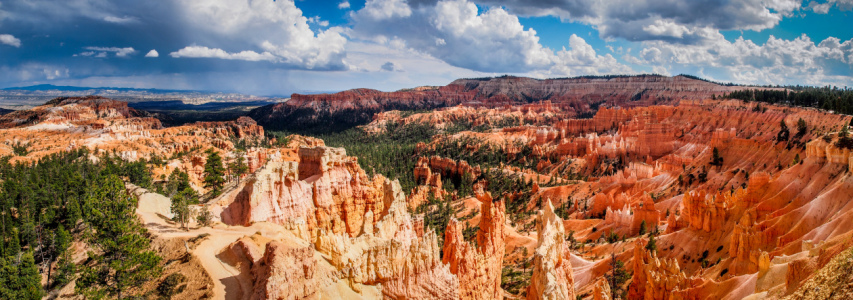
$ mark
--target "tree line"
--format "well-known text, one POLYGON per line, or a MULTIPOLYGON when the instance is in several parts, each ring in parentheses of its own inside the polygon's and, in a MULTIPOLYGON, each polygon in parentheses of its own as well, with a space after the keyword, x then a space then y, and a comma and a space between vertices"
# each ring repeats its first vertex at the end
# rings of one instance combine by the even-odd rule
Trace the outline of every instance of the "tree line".
POLYGON ((150 242, 144 229, 135 217, 136 199, 128 193, 124 185, 125 180, 145 188, 151 185, 151 176, 145 161, 126 162, 111 153, 92 159, 88 150, 82 149, 47 156, 34 163, 10 163, 8 156, 0 160, 0 229, 2 236, 0 245, 0 299, 40 299, 47 291, 59 288, 77 278, 76 291, 91 299, 128 297, 141 283, 160 276, 160 257, 150 249, 150 242), (78 265, 72 261, 70 246, 73 241, 84 241, 91 250, 84 262, 78 265), (40 274, 46 274, 47 284, 42 287, 40 274), (56 262, 57 268, 51 267, 56 262))
POLYGON ((836 87, 813 87, 791 86, 783 90, 750 89, 746 90, 734 91, 724 96, 729 99, 737 99, 745 101, 752 101, 776 104, 783 104, 804 107, 810 107, 833 111, 844 114, 853 114, 853 90, 848 88, 840 89, 836 87))

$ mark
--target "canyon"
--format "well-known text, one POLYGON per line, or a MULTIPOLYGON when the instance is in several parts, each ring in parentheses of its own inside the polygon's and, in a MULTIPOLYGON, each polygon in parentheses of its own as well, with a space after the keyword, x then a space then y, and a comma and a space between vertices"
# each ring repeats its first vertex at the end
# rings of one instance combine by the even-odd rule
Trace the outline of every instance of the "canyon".
MULTIPOLYGON (((221 299, 773 299, 847 298, 853 295, 849 282, 853 249, 853 149, 848 147, 850 116, 817 109, 725 99, 724 94, 746 87, 725 86, 682 76, 611 77, 540 80, 525 78, 459 79, 444 87, 427 87, 388 93, 362 89, 322 95, 294 95, 290 101, 256 109, 248 116, 225 122, 198 122, 167 128, 156 118, 119 101, 98 97, 57 98, 37 108, 0 115, 0 154, 13 163, 33 163, 56 153, 85 148, 93 161, 111 155, 125 161, 145 162, 155 182, 165 183, 176 170, 188 173, 190 187, 203 194, 211 190, 202 183, 209 150, 220 154, 226 163, 244 159, 248 174, 230 174, 222 192, 191 207, 212 212, 213 224, 205 227, 193 220, 186 231, 172 220, 171 199, 155 191, 127 184, 138 200, 137 216, 158 245, 191 258, 168 272, 193 274, 192 288, 174 296, 221 299), (411 155, 395 159, 412 161, 405 174, 383 174, 348 149, 309 135, 270 135, 270 128, 321 126, 346 115, 367 139, 418 125, 437 133, 412 145, 411 155), (411 178, 415 188, 405 189, 401 177, 411 178)), ((57 298, 80 299, 66 287, 57 298)))

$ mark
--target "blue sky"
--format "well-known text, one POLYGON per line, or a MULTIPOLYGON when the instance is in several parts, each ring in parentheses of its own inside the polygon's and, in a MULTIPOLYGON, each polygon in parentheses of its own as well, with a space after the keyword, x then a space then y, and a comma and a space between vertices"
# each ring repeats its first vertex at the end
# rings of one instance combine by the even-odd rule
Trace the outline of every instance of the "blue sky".
POLYGON ((287 0, 164 0, 153 1, 107 0, 0 0, 0 87, 42 84, 208 90, 286 96, 293 92, 323 92, 362 87, 389 90, 425 85, 444 85, 457 78, 509 74, 541 78, 589 75, 651 73, 674 75, 685 73, 720 81, 748 84, 789 84, 853 86, 853 0, 606 0, 379 0, 357 1, 287 0))

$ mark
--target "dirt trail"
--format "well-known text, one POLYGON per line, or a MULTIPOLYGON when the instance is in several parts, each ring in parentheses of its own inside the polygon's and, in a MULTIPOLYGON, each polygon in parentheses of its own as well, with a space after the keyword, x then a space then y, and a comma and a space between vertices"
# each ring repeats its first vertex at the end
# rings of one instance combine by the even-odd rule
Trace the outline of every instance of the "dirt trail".
POLYGON ((139 197, 137 212, 143 223, 151 234, 164 238, 192 238, 206 233, 210 235, 191 252, 198 257, 202 265, 214 281, 213 298, 232 300, 248 299, 251 295, 252 283, 248 274, 243 274, 237 269, 221 261, 217 256, 221 250, 242 237, 251 235, 260 232, 263 236, 283 238, 286 234, 280 226, 266 223, 258 223, 248 227, 233 227, 216 223, 213 227, 196 228, 192 225, 188 231, 180 229, 178 225, 170 221, 165 217, 169 215, 170 199, 160 194, 148 192, 143 189, 128 184, 129 189, 139 197))

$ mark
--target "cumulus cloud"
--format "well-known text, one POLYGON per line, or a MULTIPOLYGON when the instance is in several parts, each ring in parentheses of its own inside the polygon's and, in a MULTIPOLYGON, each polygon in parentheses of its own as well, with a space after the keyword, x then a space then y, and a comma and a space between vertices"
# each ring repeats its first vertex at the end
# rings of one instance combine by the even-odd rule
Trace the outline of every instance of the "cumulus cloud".
MULTIPOLYGON (((499 7, 493 7, 481 12, 475 3, 464 0, 446 0, 436 2, 433 7, 422 3, 406 17, 396 14, 376 15, 362 10, 352 13, 355 24, 352 35, 357 38, 375 41, 389 46, 410 48, 430 55, 455 66, 483 72, 508 73, 521 73, 537 71, 548 71, 560 76, 578 73, 581 69, 594 71, 598 73, 607 70, 618 70, 623 71, 629 68, 616 62, 615 58, 597 55, 593 49, 580 37, 574 35, 570 40, 572 50, 564 50, 557 53, 541 44, 535 30, 523 27, 516 16, 499 7)), ((400 3, 398 0, 372 0, 371 5, 378 7, 394 7, 400 3)))
POLYGON ((329 21, 323 20, 319 17, 321 16, 317 16, 309 18, 308 17, 308 22, 314 24, 316 24, 322 27, 328 27, 329 25, 329 21))
POLYGON ((853 39, 843 42, 833 36, 815 44, 806 34, 791 40, 780 39, 771 35, 763 46, 741 37, 731 42, 720 36, 710 43, 701 45, 684 45, 661 42, 646 42, 646 47, 635 56, 626 55, 624 59, 632 63, 665 67, 669 70, 678 67, 700 67, 706 70, 716 70, 725 77, 743 83, 778 84, 791 83, 822 84, 829 82, 853 83, 849 76, 853 73, 853 39))
POLYGON ((145 56, 145 57, 150 58, 154 58, 159 57, 159 53, 154 49, 151 49, 145 56))
POLYGON ((554 75, 572 76, 606 74, 628 74, 635 73, 631 68, 619 62, 610 54, 603 55, 598 55, 594 49, 582 38, 572 33, 569 40, 570 50, 564 49, 557 52, 554 65, 549 72, 554 75))
POLYGON ((272 54, 268 52, 259 53, 252 51, 248 51, 248 50, 235 53, 230 53, 224 50, 216 48, 211 48, 200 46, 189 46, 168 54, 172 57, 177 58, 215 58, 233 60, 256 61, 275 61, 276 57, 272 54))
POLYGON ((479 0, 482 4, 505 7, 509 12, 525 16, 555 16, 567 21, 580 22, 595 26, 602 38, 623 38, 631 41, 662 40, 684 43, 696 43, 706 41, 708 37, 702 33, 707 30, 761 30, 775 27, 783 17, 789 16, 803 5, 800 0, 748 0, 730 1, 708 0, 617 0, 608 1, 588 0, 567 0, 563 1, 543 0, 479 0))
POLYGON ((343 1, 339 3, 338 6, 339 9, 347 9, 351 7, 350 3, 347 1, 343 1))
POLYGON ((80 55, 85 56, 90 56, 93 54, 98 53, 94 56, 99 57, 106 57, 108 53, 114 53, 116 57, 126 57, 136 52, 135 48, 129 47, 120 48, 118 47, 85 47, 84 49, 91 51, 81 53, 80 55))
MULTIPOLYGON (((212 57, 226 59, 255 60, 265 60, 289 65, 296 68, 341 70, 349 68, 343 59, 346 57, 345 46, 347 39, 341 34, 344 28, 334 27, 314 33, 308 25, 309 21, 295 5, 293 0, 276 1, 260 0, 237 1, 223 0, 200 1, 188 0, 180 0, 179 4, 190 23, 201 31, 208 31, 221 41, 219 45, 188 46, 169 55, 176 57, 212 57), (246 49, 235 52, 227 52, 221 48, 242 47, 246 49)), ((329 23, 319 23, 323 26, 329 23)))
POLYGON ((848 11, 853 10, 853 0, 829 0, 823 3, 819 3, 816 1, 809 1, 808 8, 812 9, 815 13, 822 14, 827 14, 832 7, 836 6, 842 11, 848 11))
POLYGON ((15 47, 20 47, 21 43, 20 39, 17 38, 12 35, 8 34, 0 34, 0 44, 4 44, 9 45, 15 47))
POLYGON ((364 8, 354 13, 356 18, 366 18, 374 21, 378 21, 396 18, 403 18, 411 16, 412 12, 411 8, 405 0, 367 0, 364 8))

